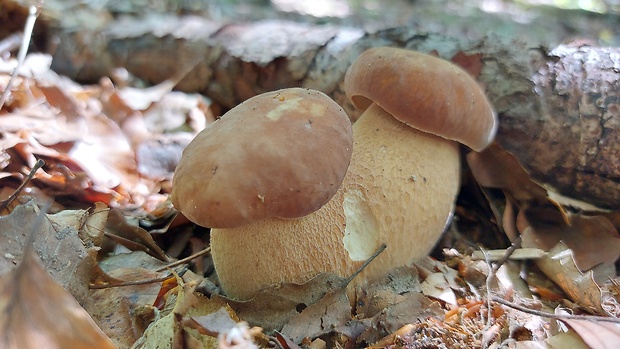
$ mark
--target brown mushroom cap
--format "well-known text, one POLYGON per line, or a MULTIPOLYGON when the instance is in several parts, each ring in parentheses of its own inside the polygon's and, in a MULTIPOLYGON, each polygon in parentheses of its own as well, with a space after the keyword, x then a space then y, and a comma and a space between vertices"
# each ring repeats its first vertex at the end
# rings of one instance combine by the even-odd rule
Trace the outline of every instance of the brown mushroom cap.
POLYGON ((428 55, 404 49, 387 47, 378 47, 363 52, 349 68, 345 76, 344 88, 347 95, 357 109, 364 110, 374 102, 402 122, 422 131, 431 133, 447 139, 458 141, 477 151, 483 150, 493 139, 497 128, 496 115, 476 81, 466 72, 450 62, 428 55))
POLYGON ((184 151, 173 180, 172 201, 176 208, 194 223, 211 228, 229 228, 241 226, 250 222, 270 217, 295 218, 304 216, 319 209, 335 194, 346 173, 352 153, 352 133, 350 121, 341 107, 323 93, 309 89, 291 88, 262 94, 249 99, 226 113, 222 118, 199 133, 184 151))

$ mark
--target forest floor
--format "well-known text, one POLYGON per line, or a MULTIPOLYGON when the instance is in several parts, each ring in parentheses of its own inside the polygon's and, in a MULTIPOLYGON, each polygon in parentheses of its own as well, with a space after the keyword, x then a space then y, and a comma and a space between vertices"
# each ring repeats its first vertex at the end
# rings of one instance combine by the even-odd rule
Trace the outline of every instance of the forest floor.
MULTIPOLYGON (((386 281, 357 291, 351 300, 346 279, 326 272, 302 285, 277 285, 260 293, 250 301, 236 301, 221 293, 209 251, 209 230, 192 224, 176 211, 169 198, 175 166, 188 142, 226 109, 201 93, 175 90, 177 76, 151 85, 119 69, 118 74, 77 82, 51 69, 54 44, 49 35, 85 26, 98 27, 127 15, 138 18, 145 12, 137 2, 110 1, 94 3, 47 1, 31 44, 34 50, 20 60, 17 54, 21 41, 10 38, 26 26, 27 8, 12 1, 0 0, 0 11, 9 9, 20 16, 0 17, 15 26, 2 26, 0 72, 0 145, 0 348, 52 347, 59 343, 69 348, 303 348, 615 348, 620 338, 620 278, 616 270, 620 249, 620 215, 615 210, 592 210, 563 202, 533 180, 512 155, 495 144, 481 154, 469 153, 465 161, 460 193, 455 206, 454 219, 430 257, 386 275, 386 281)), ((259 1, 246 3, 212 2, 201 14, 218 21, 238 22, 272 18, 355 27, 371 32, 389 27, 412 26, 459 38, 480 36, 493 27, 497 33, 547 45, 582 39, 594 45, 620 46, 620 25, 615 13, 599 14, 570 9, 561 21, 552 7, 529 13, 522 4, 486 1, 487 12, 455 2, 436 17, 437 8, 415 7, 424 1, 400 1, 380 12, 371 1, 356 5, 335 1, 331 19, 293 12, 283 0, 276 10, 259 1)), ((187 13, 197 10, 188 3, 164 2, 152 5, 149 11, 187 13)))

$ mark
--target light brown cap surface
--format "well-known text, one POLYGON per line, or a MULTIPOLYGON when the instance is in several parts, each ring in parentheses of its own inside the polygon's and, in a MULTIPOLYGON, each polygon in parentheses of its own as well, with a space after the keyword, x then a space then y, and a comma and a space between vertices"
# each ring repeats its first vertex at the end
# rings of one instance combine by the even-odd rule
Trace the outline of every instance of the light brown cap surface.
POLYGON ((345 92, 356 108, 365 110, 373 101, 400 121, 417 129, 449 139, 458 141, 477 151, 481 150, 493 140, 497 127, 496 116, 490 104, 476 81, 466 72, 452 63, 436 57, 400 48, 382 47, 367 50, 360 55, 347 71, 344 84, 345 92))
POLYGON ((192 221, 200 225, 213 228, 233 228, 268 217, 295 218, 304 216, 320 208, 336 193, 346 173, 350 161, 352 149, 352 133, 349 118, 339 105, 321 92, 298 88, 291 88, 267 93, 251 98, 228 112, 222 118, 199 133, 184 151, 173 180, 172 201, 176 208, 192 221))

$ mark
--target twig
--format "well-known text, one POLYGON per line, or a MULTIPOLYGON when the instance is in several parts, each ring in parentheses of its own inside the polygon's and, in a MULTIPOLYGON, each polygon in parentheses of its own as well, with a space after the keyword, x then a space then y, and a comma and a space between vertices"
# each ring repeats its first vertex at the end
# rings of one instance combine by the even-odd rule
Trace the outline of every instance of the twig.
MULTIPOLYGON (((486 279, 487 303, 487 320, 484 329, 485 334, 491 327, 491 323, 493 319, 492 310, 492 303, 491 299, 495 296, 492 296, 492 289, 491 285, 493 280, 494 280, 499 269, 521 245, 522 237, 519 235, 511 245, 504 253, 500 259, 495 263, 491 263, 489 255, 487 251, 483 249, 481 249, 486 263, 489 269, 489 273, 486 279)), ((483 339, 483 348, 487 349, 489 343, 483 339)))
POLYGON ((499 269, 510 257, 517 249, 521 247, 522 237, 520 234, 512 243, 510 247, 506 250, 504 254, 493 266, 493 272, 495 275, 499 269))
MULTIPOLYGON (((492 312, 491 305, 492 307, 491 300, 491 293, 492 291, 491 284, 493 280, 496 276, 496 270, 493 266, 490 260, 487 252, 483 248, 481 250, 485 258, 485 261, 489 269, 489 273, 486 279, 487 303, 487 320, 485 326, 483 330, 483 334, 487 333, 487 331, 491 328, 492 316, 493 318, 492 312)), ((486 337, 483 335, 482 340, 483 347, 484 349, 488 348, 488 344, 484 337, 486 337)))
POLYGON ((130 286, 148 284, 162 282, 176 275, 173 272, 164 276, 158 278, 139 280, 127 281, 123 281, 118 283, 110 284, 109 283, 103 284, 92 284, 88 287, 91 289, 105 289, 110 288, 130 286))
POLYGON ((345 279, 344 278, 344 282, 343 286, 348 286, 349 283, 360 273, 378 256, 386 249, 387 246, 384 242, 377 250, 351 275, 345 279))
POLYGON ((558 320, 584 320, 598 322, 603 322, 620 323, 620 318, 611 317, 607 317, 588 315, 555 314, 550 313, 542 311, 535 310, 519 305, 496 296, 492 296, 489 298, 493 301, 517 310, 530 314, 543 317, 550 318, 558 320))
POLYGON ((31 6, 29 9, 29 14, 26 21, 24 29, 24 34, 22 38, 22 43, 20 49, 18 53, 17 61, 17 65, 15 69, 11 75, 11 77, 5 88, 5 89, 0 97, 0 108, 1 110, 10 92, 13 83, 24 60, 27 53, 31 37, 38 12, 36 6, 31 6))
POLYGON ((177 261, 171 263, 156 270, 154 271, 159 272, 160 272, 187 262, 210 252, 211 248, 210 246, 194 254, 177 261))
POLYGON ((27 176, 17 189, 4 201, 0 203, 0 211, 5 209, 18 197, 20 193, 24 188, 33 178, 35 174, 45 163, 42 159, 38 159, 37 161, 27 176))

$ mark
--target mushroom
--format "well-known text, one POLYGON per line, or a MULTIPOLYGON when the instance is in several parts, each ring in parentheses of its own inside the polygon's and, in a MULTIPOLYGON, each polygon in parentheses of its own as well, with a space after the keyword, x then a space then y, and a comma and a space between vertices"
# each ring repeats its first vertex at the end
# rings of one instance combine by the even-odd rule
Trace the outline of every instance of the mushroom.
MULTIPOLYGON (((402 49, 390 48, 375 48, 362 53, 350 67, 345 77, 345 92, 356 107, 365 111, 353 126, 353 151, 349 168, 339 189, 328 202, 317 210, 299 218, 289 219, 270 217, 233 228, 211 230, 212 257, 223 289, 229 296, 239 299, 250 299, 262 288, 285 282, 302 284, 320 273, 329 272, 345 277, 352 275, 383 243, 388 247, 350 282, 349 290, 380 280, 393 268, 411 263, 428 254, 439 238, 451 216, 460 181, 460 152, 457 140, 475 150, 481 150, 493 139, 496 129, 496 116, 476 81, 458 67, 438 58, 402 49)), ((175 172, 175 184, 183 185, 175 172)), ((185 153, 179 169, 190 155, 185 153)), ((177 195, 175 202, 180 203, 183 198, 177 195)), ((199 195, 197 189, 189 195, 199 195)))
MULTIPOLYGON (((340 106, 323 93, 307 89, 291 88, 262 94, 249 99, 232 109, 196 136, 185 149, 174 174, 171 198, 174 206, 195 224, 212 228, 232 228, 270 217, 295 218, 309 214, 325 204, 336 192, 344 177, 351 157, 352 147, 352 133, 349 118, 340 106)), ((239 240, 253 238, 240 236, 239 240)))

